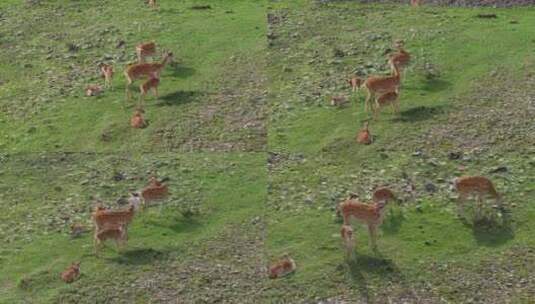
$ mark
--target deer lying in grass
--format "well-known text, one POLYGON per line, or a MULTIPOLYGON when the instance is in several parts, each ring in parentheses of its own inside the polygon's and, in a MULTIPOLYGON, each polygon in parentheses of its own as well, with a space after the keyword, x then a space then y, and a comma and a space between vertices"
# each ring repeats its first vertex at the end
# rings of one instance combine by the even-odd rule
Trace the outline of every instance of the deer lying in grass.
POLYGON ((469 196, 475 196, 477 201, 476 210, 477 214, 479 214, 480 208, 483 206, 485 198, 489 197, 493 198, 498 206, 501 206, 502 202, 501 195, 496 191, 494 186, 492 182, 487 178, 482 176, 462 176, 464 177, 455 178, 453 182, 455 188, 459 194, 458 201, 458 205, 460 209, 460 213, 464 215, 464 204, 469 196))
POLYGON ((86 88, 85 92, 88 97, 94 96, 98 96, 103 91, 101 86, 97 85, 88 85, 86 88))
POLYGON ((343 224, 345 225, 342 225, 341 231, 340 231, 346 253, 346 257, 348 258, 352 258, 354 256, 354 252, 356 244, 356 240, 354 234, 353 228, 349 225, 343 224))
POLYGON ((368 226, 370 238, 370 246, 376 251, 377 228, 382 224, 385 208, 387 204, 387 201, 381 201, 369 204, 359 202, 354 195, 340 204, 337 211, 343 216, 344 225, 349 225, 351 218, 354 218, 368 226))
POLYGON ((351 78, 347 80, 352 89, 352 92, 357 92, 360 88, 364 80, 356 76, 352 76, 351 78))
POLYGON ((376 119, 383 108, 389 105, 393 108, 393 112, 399 112, 399 95, 396 91, 392 91, 383 94, 378 97, 375 102, 374 113, 374 119, 376 119))
POLYGON ((384 77, 375 76, 371 76, 365 81, 363 85, 367 92, 367 96, 365 102, 365 111, 370 111, 370 106, 374 107, 370 103, 373 98, 374 101, 377 94, 382 94, 393 91, 399 92, 400 80, 399 66, 393 65, 393 75, 384 77))
POLYGON ((291 258, 290 258, 286 253, 281 260, 275 263, 269 267, 269 278, 274 279, 282 277, 287 275, 295 271, 296 269, 296 265, 293 259, 291 258))
POLYGON ((149 76, 149 79, 140 85, 140 103, 142 106, 144 99, 145 95, 152 89, 155 97, 158 98, 158 88, 160 81, 159 77, 158 76, 153 74, 149 76))
POLYGON ((143 116, 144 112, 144 110, 140 108, 141 109, 136 109, 136 110, 130 120, 130 124, 132 128, 144 128, 148 125, 147 124, 143 116))
POLYGON ((114 73, 113 66, 111 65, 102 64, 100 67, 101 75, 105 80, 105 87, 108 88, 112 88, 112 80, 114 73))
POLYGON ((173 52, 166 52, 164 55, 161 63, 139 63, 130 65, 125 69, 124 74, 126 78, 126 97, 127 101, 130 97, 129 88, 134 81, 143 77, 151 77, 151 75, 160 78, 160 74, 164 67, 173 60, 173 52))
POLYGON ((153 42, 150 42, 146 43, 142 43, 137 45, 135 49, 138 60, 138 63, 144 63, 146 57, 150 57, 154 56, 155 53, 156 55, 156 44, 153 42))
POLYGON ((106 240, 115 240, 118 250, 126 246, 127 240, 127 224, 120 224, 109 223, 111 224, 106 224, 100 229, 96 231, 94 235, 94 239, 95 253, 98 254, 98 253, 106 240))
POLYGON ((80 275, 80 262, 73 262, 67 269, 61 273, 61 277, 63 281, 67 283, 71 283, 78 279, 80 275))
POLYGON ((368 127, 369 123, 367 122, 365 122, 364 128, 359 131, 356 138, 357 143, 362 144, 368 145, 372 143, 372 136, 370 132, 368 127))

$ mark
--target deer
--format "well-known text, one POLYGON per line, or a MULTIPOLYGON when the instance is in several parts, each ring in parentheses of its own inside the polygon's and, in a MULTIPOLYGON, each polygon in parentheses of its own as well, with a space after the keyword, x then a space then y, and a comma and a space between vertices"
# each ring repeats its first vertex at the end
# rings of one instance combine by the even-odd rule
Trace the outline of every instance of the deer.
POLYGON ((168 186, 159 181, 154 176, 150 178, 149 185, 144 188, 140 193, 143 200, 145 204, 146 204, 152 201, 157 201, 162 200, 168 197, 169 193, 168 186))
POLYGON ((419 7, 421 3, 421 0, 411 0, 411 2, 410 2, 412 7, 419 7))
POLYGON ((393 91, 399 92, 400 80, 400 74, 398 65, 393 65, 393 75, 389 76, 382 77, 376 76, 371 76, 367 78, 363 85, 367 92, 367 96, 365 102, 365 111, 369 111, 370 107, 370 101, 375 98, 376 94, 380 94, 393 91))
POLYGON ((365 122, 364 127, 364 128, 360 130, 357 134, 356 139, 357 143, 362 144, 368 145, 372 143, 372 136, 369 130, 369 122, 365 122))
POLYGON ((102 246, 104 241, 111 239, 115 240, 118 250, 126 245, 127 241, 127 229, 126 224, 114 223, 109 223, 111 224, 106 224, 100 229, 96 231, 94 235, 94 242, 95 254, 99 255, 98 254, 102 246))
POLYGON ((141 43, 137 45, 135 49, 138 60, 138 63, 144 63, 146 57, 152 57, 156 52, 156 44, 153 42, 149 42, 145 43, 141 43))
POLYGON ((410 64, 411 59, 411 55, 404 48, 404 43, 402 40, 399 40, 395 41, 395 48, 397 48, 397 52, 394 53, 389 55, 389 57, 388 62, 391 68, 392 72, 394 72, 395 66, 398 66, 404 73, 404 69, 410 64))
POLYGON ((95 227, 95 233, 102 229, 108 225, 124 225, 126 229, 126 227, 132 220, 134 216, 135 212, 135 208, 132 204, 126 210, 114 210, 106 209, 102 206, 98 205, 94 209, 94 211, 91 216, 95 227))
POLYGON ((458 206, 461 213, 464 213, 464 204, 469 196, 475 196, 477 202, 476 211, 479 215, 479 210, 482 206, 484 202, 485 198, 490 197, 494 199, 496 204, 501 207, 502 203, 502 199, 501 195, 497 192, 492 182, 488 178, 481 176, 464 176, 453 179, 455 189, 459 193, 458 202, 458 206))
POLYGON ((90 97, 93 96, 98 96, 103 91, 101 86, 97 85, 88 85, 85 90, 86 96, 90 97))
POLYGON ((376 203, 379 202, 383 201, 384 202, 397 201, 396 197, 390 189, 386 187, 378 187, 374 192, 372 196, 372 201, 376 203))
POLYGON ((128 101, 130 96, 129 93, 129 87, 134 81, 143 77, 151 77, 151 75, 154 77, 160 78, 160 74, 164 67, 173 60, 173 52, 165 52, 161 63, 139 63, 130 65, 125 69, 124 74, 126 78, 126 96, 128 101))
POLYGON ((156 0, 148 0, 147 3, 152 9, 156 9, 157 7, 156 0))
POLYGON ((351 195, 348 199, 340 203, 337 208, 337 213, 342 214, 344 225, 349 225, 351 218, 355 218, 359 221, 367 225, 368 227, 370 238, 370 246, 373 250, 377 249, 376 241, 377 237, 377 229, 382 223, 384 216, 385 207, 387 206, 388 200, 384 200, 368 204, 357 201, 357 196, 351 195))
POLYGON ((373 111, 374 113, 374 119, 376 120, 382 108, 387 107, 385 106, 391 105, 393 112, 399 113, 399 95, 398 93, 394 91, 390 91, 383 94, 378 97, 375 102, 375 106, 373 111))
POLYGON ((352 227, 349 225, 343 224, 345 225, 342 225, 340 233, 341 233, 341 239, 342 237, 344 247, 346 251, 346 258, 350 258, 354 256, 354 251, 356 244, 356 240, 354 236, 354 232, 352 227))
POLYGON ((282 277, 287 275, 295 271, 296 269, 296 265, 293 259, 291 258, 286 254, 285 254, 281 260, 271 265, 268 272, 269 278, 274 279, 282 277))
POLYGON ((112 65, 102 64, 100 67, 101 75, 105 80, 105 88, 112 88, 112 80, 114 72, 113 67, 112 65))
POLYGON ((344 96, 332 96, 331 99, 331 106, 340 106, 346 103, 347 101, 346 97, 344 96))
POLYGON ((130 120, 130 126, 133 128, 144 128, 147 126, 147 122, 145 120, 143 116, 144 112, 144 110, 140 108, 137 108, 130 120))
POLYGON ((144 100, 145 95, 152 89, 155 97, 158 98, 158 88, 160 81, 159 77, 156 76, 158 75, 152 74, 148 77, 150 78, 140 85, 140 103, 142 104, 144 100))
POLYGON ((61 278, 64 282, 69 283, 71 283, 78 279, 80 275, 80 262, 74 262, 65 270, 61 273, 61 278))
POLYGON ((352 76, 351 78, 347 80, 348 84, 351 86, 352 90, 352 92, 357 92, 360 88, 364 80, 356 76, 352 76))

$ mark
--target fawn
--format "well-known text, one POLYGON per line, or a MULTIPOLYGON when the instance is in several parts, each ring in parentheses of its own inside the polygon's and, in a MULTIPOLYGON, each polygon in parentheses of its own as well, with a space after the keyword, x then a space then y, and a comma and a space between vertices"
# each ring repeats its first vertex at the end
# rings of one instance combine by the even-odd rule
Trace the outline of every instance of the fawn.
POLYGON ((360 130, 357 134, 356 139, 357 143, 362 144, 368 145, 372 143, 372 136, 370 132, 368 127, 369 123, 367 122, 365 122, 364 128, 360 130))
POLYGON ((475 195, 478 205, 476 210, 479 214, 479 209, 481 208, 485 198, 490 196, 494 199, 497 205, 501 206, 502 200, 501 195, 496 191, 494 186, 492 182, 487 178, 482 176, 462 176, 464 177, 455 178, 453 182, 455 188, 459 194, 458 200, 458 204, 460 208, 461 213, 464 213, 464 204, 467 198, 472 195, 475 195))
POLYGON ((282 277, 287 275, 295 271, 296 269, 296 265, 293 259, 288 256, 289 255, 284 255, 282 259, 269 267, 269 278, 274 279, 282 277))
POLYGON ((152 57, 156 52, 156 44, 153 42, 150 42, 146 43, 142 43, 137 45, 135 49, 138 59, 138 63, 144 63, 146 57, 152 57))
POLYGON ((131 222, 133 218, 135 213, 133 205, 130 205, 128 209, 124 210, 113 210, 105 209, 101 206, 96 206, 92 215, 92 219, 95 226, 95 233, 104 228, 108 225, 125 225, 125 228, 131 222))
POLYGON ((122 247, 126 246, 127 238, 127 229, 126 224, 119 224, 112 223, 104 225, 101 229, 95 231, 94 238, 94 242, 95 252, 97 255, 102 246, 104 241, 111 239, 115 240, 118 250, 122 247))
POLYGON ((374 110, 374 119, 377 119, 378 114, 380 113, 381 109, 391 104, 393 111, 398 112, 399 112, 399 95, 396 91, 392 91, 383 94, 378 97, 375 102, 376 104, 374 110))
POLYGON ((152 89, 154 94, 157 99, 158 97, 158 88, 160 81, 159 77, 156 76, 158 75, 152 74, 149 77, 149 79, 140 85, 140 102, 142 105, 145 95, 152 89))
POLYGON ((331 99, 331 106, 340 106, 346 103, 347 101, 346 97, 344 96, 332 96, 331 99))
POLYGON ((357 92, 360 88, 364 80, 356 76, 352 76, 351 78, 347 80, 352 89, 352 92, 357 92))
POLYGON ((351 197, 340 204, 337 211, 341 213, 345 225, 350 225, 350 219, 353 217, 362 222, 367 224, 370 236, 370 246, 375 250, 377 247, 376 243, 377 233, 377 229, 381 224, 383 220, 385 208, 387 204, 387 201, 381 201, 370 204, 361 203, 353 197, 351 197))
POLYGON ((169 195, 168 186, 159 181, 154 177, 151 177, 149 185, 144 188, 141 192, 141 196, 145 204, 152 201, 157 201, 165 199, 169 195))
POLYGON ((397 199, 391 190, 385 187, 380 187, 382 188, 377 188, 374 192, 372 196, 372 201, 376 203, 379 202, 385 202, 396 201, 397 199))
POLYGON ((130 96, 129 93, 129 86, 137 79, 141 78, 145 76, 150 77, 152 76, 158 78, 161 72, 165 66, 173 60, 173 52, 165 52, 161 63, 139 63, 130 65, 125 69, 124 74, 126 78, 126 96, 128 100, 130 96))
POLYGON ((78 279, 80 275, 80 262, 73 262, 67 269, 61 273, 61 277, 63 281, 67 283, 71 283, 78 279))
POLYGON ((112 80, 114 72, 113 67, 114 66, 110 65, 102 64, 100 67, 101 75, 105 80, 105 87, 108 88, 112 88, 112 80))
POLYGON ((346 252, 346 257, 351 258, 354 254, 354 249, 356 245, 356 240, 354 236, 354 232, 352 227, 349 225, 343 224, 340 232, 346 252))
POLYGON ((375 99, 375 95, 379 93, 379 94, 393 91, 398 92, 400 84, 400 73, 398 65, 393 65, 393 75, 384 77, 371 76, 365 81, 363 85, 367 92, 367 96, 365 102, 365 111, 369 111, 371 105, 370 100, 375 99))
POLYGON ((147 124, 143 116, 144 110, 142 109, 137 109, 134 113, 130 120, 130 124, 132 128, 144 128, 148 125, 147 124))
POLYGON ((406 68, 409 64, 411 60, 411 55, 403 48, 404 44, 405 43, 401 40, 397 40, 395 43, 395 48, 397 48, 397 52, 394 53, 389 56, 389 58, 388 62, 390 66, 393 72, 396 66, 400 68, 404 73, 404 68, 406 68))
POLYGON ((85 92, 88 97, 94 96, 98 96, 102 91, 102 87, 98 85, 88 85, 86 88, 85 92))

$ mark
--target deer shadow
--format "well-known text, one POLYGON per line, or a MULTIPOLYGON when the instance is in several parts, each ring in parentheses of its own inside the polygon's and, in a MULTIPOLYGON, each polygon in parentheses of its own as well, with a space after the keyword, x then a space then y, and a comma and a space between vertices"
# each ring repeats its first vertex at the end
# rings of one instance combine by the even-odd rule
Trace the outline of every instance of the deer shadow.
POLYGON ((386 217, 382 225, 381 226, 382 231, 386 234, 389 235, 397 233, 401 227, 402 224, 405 219, 402 210, 395 210, 389 209, 391 210, 387 211, 386 217))
POLYGON ((165 75, 163 76, 170 76, 174 78, 186 78, 190 77, 195 74, 195 69, 188 67, 180 65, 182 64, 176 63, 170 63, 168 68, 165 71, 165 75))
POLYGON ((110 261, 118 264, 129 265, 145 265, 150 264, 158 260, 164 259, 170 254, 171 250, 157 250, 150 248, 143 248, 141 249, 136 249, 125 251, 121 253, 117 256, 109 259, 110 261))
POLYGON ((432 78, 434 79, 426 79, 423 81, 423 85, 418 89, 428 92, 432 93, 439 92, 449 89, 452 85, 452 83, 451 82, 436 78, 432 78))
POLYGON ((514 230, 510 213, 508 210, 503 210, 501 219, 495 214, 474 219, 471 225, 473 236, 478 244, 489 247, 495 247, 504 244, 515 237, 514 230))
POLYGON ((405 110, 404 110, 399 113, 399 117, 393 119, 393 121, 398 122, 419 122, 427 120, 432 119, 436 116, 444 113, 443 106, 441 105, 439 106, 430 107, 426 106, 420 106, 405 110))
POLYGON ((170 220, 171 223, 165 223, 159 219, 150 219, 145 221, 144 224, 167 229, 171 230, 175 233, 187 233, 192 232, 202 227, 202 223, 197 220, 193 218, 176 217, 170 220))
POLYGON ((190 103, 204 93, 197 91, 187 91, 179 90, 159 97, 159 101, 155 105, 159 107, 166 106, 176 106, 182 104, 190 103))

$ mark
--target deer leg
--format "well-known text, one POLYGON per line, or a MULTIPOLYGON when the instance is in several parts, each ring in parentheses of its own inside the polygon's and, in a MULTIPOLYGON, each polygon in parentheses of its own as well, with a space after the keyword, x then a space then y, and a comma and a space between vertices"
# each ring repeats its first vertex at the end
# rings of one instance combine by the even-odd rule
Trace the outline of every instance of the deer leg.
POLYGON ((368 224, 369 233, 370 237, 370 247, 371 247, 373 251, 375 251, 377 250, 376 239, 376 225, 374 224, 368 224))
POLYGON ((159 97, 158 91, 157 87, 155 87, 153 88, 154 94, 157 100, 159 97))
POLYGON ((368 89, 367 92, 367 96, 365 102, 365 111, 368 112, 369 110, 369 103, 371 99, 373 94, 372 93, 370 89, 368 89))

